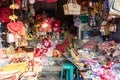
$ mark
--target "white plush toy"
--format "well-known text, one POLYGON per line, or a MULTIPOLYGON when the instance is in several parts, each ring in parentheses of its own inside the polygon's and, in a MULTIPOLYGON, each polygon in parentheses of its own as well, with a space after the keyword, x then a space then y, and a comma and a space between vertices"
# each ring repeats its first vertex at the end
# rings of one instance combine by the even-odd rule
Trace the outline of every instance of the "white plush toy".
POLYGON ((47 57, 52 57, 53 56, 52 52, 53 54, 53 49, 55 48, 50 47, 52 48, 48 48, 48 50, 46 54, 47 57))

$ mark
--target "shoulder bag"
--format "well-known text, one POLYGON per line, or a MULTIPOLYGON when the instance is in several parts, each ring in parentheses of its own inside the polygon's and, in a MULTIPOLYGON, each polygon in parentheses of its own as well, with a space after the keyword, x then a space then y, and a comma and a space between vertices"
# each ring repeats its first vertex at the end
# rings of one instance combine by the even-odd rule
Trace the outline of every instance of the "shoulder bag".
POLYGON ((76 0, 68 0, 66 4, 63 5, 64 14, 67 15, 80 15, 81 7, 79 4, 78 5, 76 0))

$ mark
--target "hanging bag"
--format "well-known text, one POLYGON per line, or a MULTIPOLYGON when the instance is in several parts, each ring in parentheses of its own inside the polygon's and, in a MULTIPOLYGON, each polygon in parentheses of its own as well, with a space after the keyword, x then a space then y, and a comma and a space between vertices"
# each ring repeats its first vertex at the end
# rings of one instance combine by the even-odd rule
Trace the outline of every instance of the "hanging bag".
POLYGON ((35 2, 35 0, 29 0, 30 5, 31 4, 34 4, 35 2))
POLYGON ((112 0, 110 1, 109 2, 109 8, 110 6, 109 14, 120 15, 120 0, 112 0))
POLYGON ((76 0, 68 0, 66 4, 63 5, 64 14, 67 15, 80 15, 81 7, 79 4, 78 5, 76 0))

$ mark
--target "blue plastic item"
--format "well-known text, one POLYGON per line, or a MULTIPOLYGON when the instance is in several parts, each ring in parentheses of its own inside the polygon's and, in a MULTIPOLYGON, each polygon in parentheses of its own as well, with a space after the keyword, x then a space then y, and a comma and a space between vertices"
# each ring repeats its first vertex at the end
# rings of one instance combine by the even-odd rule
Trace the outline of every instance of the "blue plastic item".
POLYGON ((66 80, 74 80, 74 70, 76 70, 76 72, 77 78, 76 76, 77 79, 75 80, 79 80, 79 79, 78 75, 79 77, 78 73, 78 69, 77 68, 74 64, 70 63, 64 63, 62 66, 61 73, 60 80, 63 80, 63 73, 65 69, 66 71, 66 80))

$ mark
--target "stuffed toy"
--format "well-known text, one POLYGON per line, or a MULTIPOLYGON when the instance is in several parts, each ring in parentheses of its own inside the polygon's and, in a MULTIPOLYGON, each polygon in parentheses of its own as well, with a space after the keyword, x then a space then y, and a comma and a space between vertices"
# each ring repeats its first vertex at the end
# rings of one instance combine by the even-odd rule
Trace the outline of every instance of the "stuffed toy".
POLYGON ((34 57, 45 56, 46 56, 46 52, 48 51, 47 48, 36 48, 34 55, 34 57))
POLYGON ((44 38, 42 42, 43 42, 43 44, 46 48, 50 48, 51 46, 51 42, 46 38, 44 38))
POLYGON ((43 19, 43 20, 41 24, 40 31, 43 32, 52 32, 52 24, 53 18, 47 18, 43 19))
POLYGON ((53 51, 53 57, 58 57, 58 58, 62 56, 62 53, 59 51, 55 49, 53 51))
POLYGON ((9 22, 10 22, 10 20, 8 16, 10 16, 12 13, 11 9, 7 7, 1 9, 1 13, 0 18, 1 16, 1 21, 2 23, 9 22))
POLYGON ((60 23, 62 23, 58 20, 54 20, 56 21, 53 21, 52 31, 55 32, 60 32, 60 23))
POLYGON ((46 53, 47 58, 48 57, 52 57, 53 56, 53 52, 52 54, 54 48, 51 47, 50 49, 49 47, 46 53))

